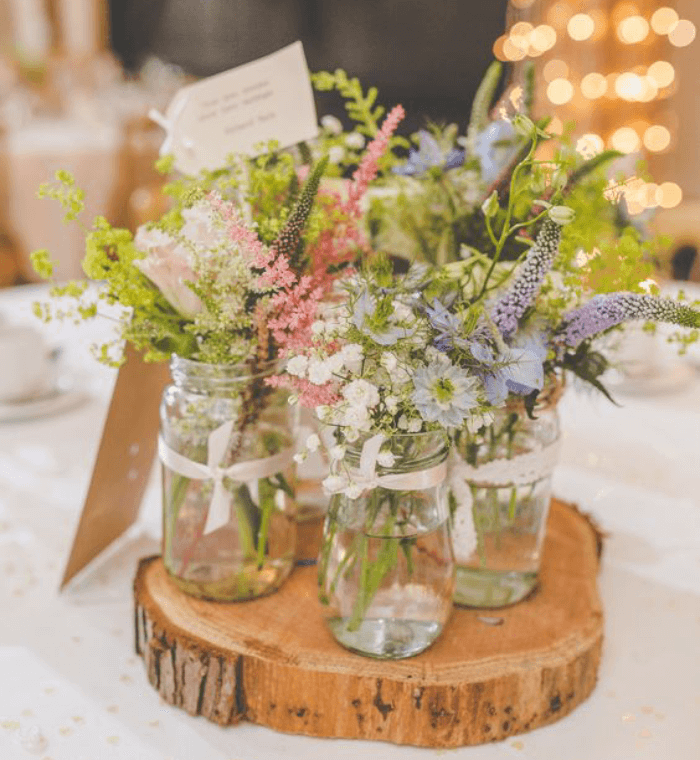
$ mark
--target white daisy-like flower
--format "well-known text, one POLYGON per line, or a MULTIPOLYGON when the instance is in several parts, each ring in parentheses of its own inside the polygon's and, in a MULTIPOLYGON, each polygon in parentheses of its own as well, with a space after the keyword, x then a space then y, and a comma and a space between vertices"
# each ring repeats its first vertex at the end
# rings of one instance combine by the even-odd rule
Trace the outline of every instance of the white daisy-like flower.
POLYGON ((479 380, 467 374, 462 368, 441 362, 434 362, 416 370, 413 379, 415 389, 412 395, 412 399, 423 419, 428 422, 437 422, 445 427, 459 427, 478 403, 479 380))

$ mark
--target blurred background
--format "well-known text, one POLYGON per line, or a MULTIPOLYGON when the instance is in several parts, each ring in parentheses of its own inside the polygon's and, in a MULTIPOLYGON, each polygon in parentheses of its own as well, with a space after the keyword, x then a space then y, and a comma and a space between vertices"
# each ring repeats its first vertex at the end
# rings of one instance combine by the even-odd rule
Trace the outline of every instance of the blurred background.
MULTIPOLYGON (((343 68, 367 85, 377 85, 383 104, 403 103, 411 116, 404 128, 412 132, 428 119, 465 125, 476 86, 493 56, 511 64, 503 87, 518 87, 526 61, 537 67, 537 110, 554 115, 555 128, 574 120, 577 148, 590 156, 610 146, 629 155, 628 168, 633 173, 641 157, 648 163, 648 176, 640 172, 624 190, 629 213, 675 239, 665 258, 676 279, 700 279, 700 160, 695 133, 700 107, 693 85, 700 58, 695 38, 700 12, 698 0, 491 0, 477 3, 460 0, 149 0, 0 0, 0 286, 34 280, 27 256, 32 249, 49 246, 59 262, 59 278, 80 276, 81 230, 63 226, 57 204, 35 199, 36 188, 60 167, 72 170, 87 194, 88 216, 102 212, 112 221, 132 228, 164 211, 159 177, 152 167, 164 134, 146 115, 151 106, 163 111, 176 90, 185 83, 251 61, 301 38, 311 70, 343 68)), ((330 96, 317 97, 318 113, 342 115, 342 105, 330 96)))

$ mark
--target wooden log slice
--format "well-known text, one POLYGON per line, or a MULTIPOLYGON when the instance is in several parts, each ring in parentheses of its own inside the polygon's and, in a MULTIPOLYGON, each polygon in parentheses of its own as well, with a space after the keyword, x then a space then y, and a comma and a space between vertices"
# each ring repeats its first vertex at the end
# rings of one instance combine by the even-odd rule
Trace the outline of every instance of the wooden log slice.
POLYGON ((539 590, 522 603, 495 611, 456 608, 440 639, 425 653, 404 661, 381 661, 361 657, 338 646, 325 626, 317 598, 315 567, 298 567, 277 594, 249 602, 224 604, 204 601, 184 595, 169 580, 159 557, 142 560, 135 581, 136 650, 145 661, 150 682, 167 702, 226 726, 244 719, 282 731, 321 737, 359 738, 430 747, 455 747, 499 740, 561 719, 590 694, 596 682, 603 636, 603 615, 596 585, 601 537, 589 520, 570 505, 552 501, 539 590))

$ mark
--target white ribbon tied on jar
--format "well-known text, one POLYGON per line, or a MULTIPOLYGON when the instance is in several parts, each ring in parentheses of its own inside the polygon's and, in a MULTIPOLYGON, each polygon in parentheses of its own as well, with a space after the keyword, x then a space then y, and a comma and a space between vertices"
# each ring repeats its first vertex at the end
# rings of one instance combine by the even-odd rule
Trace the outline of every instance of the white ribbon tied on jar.
POLYGON ((233 429, 234 421, 227 421, 208 435, 207 464, 194 461, 171 449, 161 437, 158 443, 159 456, 163 465, 182 476, 197 480, 214 480, 214 487, 203 532, 203 536, 227 524, 230 519, 230 505, 231 495, 224 485, 225 479, 248 485, 251 492, 251 497, 255 498, 258 480, 282 472, 292 464, 294 451, 291 447, 271 456, 259 459, 239 462, 227 467, 222 467, 233 429))
POLYGON ((444 461, 432 467, 422 470, 412 472, 377 475, 376 471, 377 461, 381 447, 387 439, 383 434, 378 434, 365 441, 361 452, 359 469, 351 470, 352 482, 365 489, 380 487, 385 489, 401 491, 426 489, 437 485, 444 481, 447 475, 447 465, 444 461))

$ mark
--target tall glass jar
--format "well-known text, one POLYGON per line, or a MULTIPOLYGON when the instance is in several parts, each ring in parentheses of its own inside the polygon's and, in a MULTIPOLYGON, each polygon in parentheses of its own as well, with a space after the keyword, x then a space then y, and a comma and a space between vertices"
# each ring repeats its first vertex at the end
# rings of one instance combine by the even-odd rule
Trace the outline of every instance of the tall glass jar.
POLYGON ((535 419, 528 417, 522 403, 511 404, 496 412, 493 423, 474 434, 463 433, 456 438, 450 466, 452 534, 456 565, 455 604, 477 607, 499 607, 516 603, 531 593, 537 583, 551 495, 551 476, 558 459, 560 430, 555 396, 548 394, 548 400, 535 410, 535 419))
POLYGON ((319 566, 320 596, 327 624, 338 642, 349 649, 367 656, 389 659, 410 657, 424 651, 440 634, 451 612, 454 583, 454 565, 449 535, 449 518, 445 487, 447 447, 444 435, 436 433, 396 435, 385 441, 379 459, 387 466, 373 465, 371 474, 364 472, 370 438, 348 445, 342 463, 334 465, 335 476, 365 479, 366 485, 355 499, 340 493, 332 497, 326 519, 319 566))
POLYGON ((296 539, 294 495, 294 426, 285 391, 267 386, 264 380, 276 370, 274 361, 261 365, 211 365, 173 356, 171 364, 172 384, 165 389, 161 406, 161 437, 159 443, 163 484, 163 555, 165 568, 176 585, 193 596, 222 601, 245 600, 263 595, 278 588, 293 568, 296 539))

